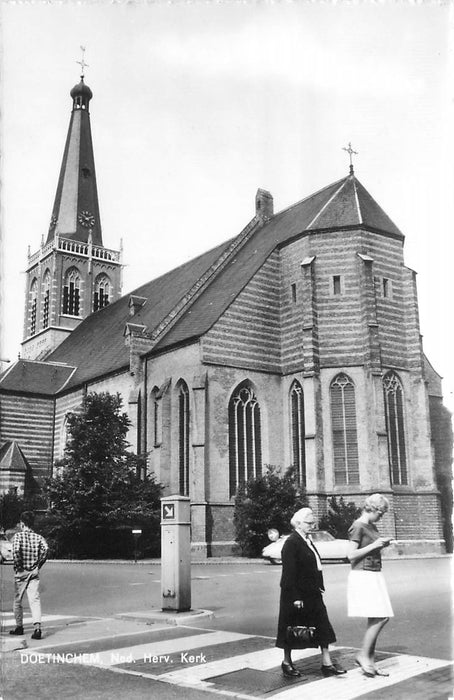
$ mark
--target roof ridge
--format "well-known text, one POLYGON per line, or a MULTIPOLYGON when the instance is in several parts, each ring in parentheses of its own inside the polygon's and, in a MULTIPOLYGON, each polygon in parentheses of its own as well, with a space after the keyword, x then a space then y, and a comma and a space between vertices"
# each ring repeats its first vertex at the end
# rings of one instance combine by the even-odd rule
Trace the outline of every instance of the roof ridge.
POLYGON ((353 176, 352 180, 353 184, 354 191, 356 204, 357 206, 359 221, 360 225, 361 224, 365 223, 363 221, 362 213, 357 190, 356 183, 357 182, 355 177, 353 176))
POLYGON ((306 229, 310 229, 318 218, 320 217, 322 213, 334 200, 344 187, 348 180, 348 178, 345 178, 342 183, 333 194, 325 203, 314 217, 306 227, 306 229))
POLYGON ((251 236, 256 229, 258 224, 264 224, 263 220, 255 215, 251 220, 237 236, 232 239, 230 244, 201 276, 197 280, 161 321, 157 327, 151 332, 150 336, 156 343, 171 324, 176 322, 180 318, 181 314, 199 295, 213 279, 219 271, 223 269, 229 260, 238 250, 251 236))
POLYGON ((219 248, 225 247, 234 241, 240 236, 242 232, 220 243, 192 258, 183 262, 179 265, 168 270, 135 288, 126 292, 113 302, 91 314, 87 318, 92 318, 97 315, 110 309, 124 300, 125 297, 129 297, 132 295, 137 295, 138 290, 141 290, 146 287, 152 282, 156 282, 163 279, 167 276, 175 273, 187 265, 191 264, 203 257, 209 255, 209 253, 219 248))
POLYGON ((338 184, 347 180, 349 176, 347 176, 336 181, 324 187, 323 187, 307 196, 295 203, 276 213, 272 219, 280 216, 281 215, 302 204, 308 200, 318 195, 324 191, 338 184))

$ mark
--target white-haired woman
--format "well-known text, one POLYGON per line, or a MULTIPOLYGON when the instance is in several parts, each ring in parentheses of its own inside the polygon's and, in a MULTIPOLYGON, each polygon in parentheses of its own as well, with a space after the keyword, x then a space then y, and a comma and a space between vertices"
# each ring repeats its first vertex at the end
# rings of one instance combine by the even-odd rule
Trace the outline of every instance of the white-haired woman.
POLYGON ((284 657, 281 668, 284 675, 291 677, 300 677, 301 673, 294 667, 291 656, 291 648, 286 637, 287 627, 297 625, 314 626, 317 631, 317 641, 322 653, 322 664, 321 668, 323 676, 343 675, 346 671, 330 659, 329 644, 337 640, 329 619, 323 600, 324 584, 320 557, 310 538, 310 533, 315 524, 314 512, 309 508, 302 508, 293 515, 291 522, 294 531, 287 539, 282 550, 282 568, 280 605, 276 646, 283 649, 284 657))
POLYGON ((349 556, 352 568, 349 574, 348 585, 348 617, 367 617, 367 626, 361 650, 355 661, 361 666, 364 674, 370 677, 377 675, 389 675, 376 667, 374 657, 376 644, 378 636, 384 626, 393 615, 393 611, 389 597, 385 580, 381 571, 381 550, 390 544, 391 538, 381 536, 375 524, 389 510, 389 501, 380 494, 374 494, 366 498, 362 514, 352 525, 349 530, 349 535, 351 542, 351 550, 349 556))

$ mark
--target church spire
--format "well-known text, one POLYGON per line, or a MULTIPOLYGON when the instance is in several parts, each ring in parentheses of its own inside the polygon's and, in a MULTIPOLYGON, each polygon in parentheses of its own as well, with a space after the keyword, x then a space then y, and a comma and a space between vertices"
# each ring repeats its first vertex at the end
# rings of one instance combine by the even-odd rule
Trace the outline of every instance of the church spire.
POLYGON ((89 109, 89 103, 93 96, 91 89, 84 83, 84 72, 87 65, 82 57, 80 82, 69 92, 73 102, 69 127, 47 240, 48 244, 57 235, 65 238, 87 243, 90 231, 93 245, 102 246, 102 238, 91 131, 89 109))

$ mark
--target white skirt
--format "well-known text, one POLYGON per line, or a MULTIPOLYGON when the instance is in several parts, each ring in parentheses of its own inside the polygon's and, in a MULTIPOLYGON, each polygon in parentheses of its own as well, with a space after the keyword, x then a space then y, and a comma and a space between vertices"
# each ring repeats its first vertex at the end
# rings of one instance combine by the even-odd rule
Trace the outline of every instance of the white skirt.
POLYGON ((351 570, 348 579, 348 617, 393 617, 394 615, 387 589, 385 578, 381 572, 358 570, 351 570))

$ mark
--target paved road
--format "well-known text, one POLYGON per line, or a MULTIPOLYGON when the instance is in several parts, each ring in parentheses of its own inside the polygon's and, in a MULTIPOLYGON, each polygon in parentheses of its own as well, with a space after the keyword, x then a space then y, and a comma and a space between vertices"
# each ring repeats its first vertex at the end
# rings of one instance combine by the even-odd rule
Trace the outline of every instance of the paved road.
MULTIPOLYGON (((42 595, 45 614, 56 616, 46 621, 46 640, 29 648, 46 651, 103 652, 102 664, 90 663, 83 666, 20 663, 17 654, 6 655, 3 665, 4 699, 46 697, 48 687, 58 688, 59 697, 86 698, 110 698, 115 694, 136 698, 202 698, 213 692, 227 692, 243 698, 271 696, 276 700, 291 700, 304 697, 300 692, 307 681, 309 697, 339 697, 340 686, 328 687, 330 679, 320 679, 319 657, 304 652, 299 663, 307 679, 297 687, 283 686, 279 668, 280 652, 274 648, 280 569, 258 561, 252 564, 222 564, 194 565, 192 569, 192 600, 194 608, 210 608, 216 616, 212 619, 192 620, 184 627, 167 629, 163 626, 120 621, 114 617, 119 613, 160 610, 160 567, 155 565, 97 565, 48 563, 43 572, 42 595), (170 653, 169 663, 151 667, 143 658, 143 652, 151 647, 154 652, 162 651, 164 660, 170 653), (126 659, 107 664, 110 674, 103 665, 113 649, 126 649, 126 659), (190 654, 206 656, 188 667, 178 656, 189 648, 190 654), (36 693, 36 678, 40 679, 44 694, 36 693)), ((341 694, 343 698, 382 697, 385 691, 388 698, 449 698, 451 688, 446 660, 451 659, 450 580, 450 559, 386 561, 385 572, 396 616, 383 632, 379 646, 383 663, 391 665, 391 680, 382 679, 364 684, 364 678, 355 670, 353 658, 361 638, 362 624, 347 618, 345 594, 348 565, 325 565, 328 610, 338 636, 339 654, 349 671, 341 694)), ((1 567, 1 604, 7 624, 13 624, 9 612, 12 600, 11 567, 1 567)))

